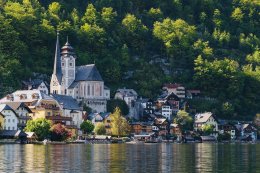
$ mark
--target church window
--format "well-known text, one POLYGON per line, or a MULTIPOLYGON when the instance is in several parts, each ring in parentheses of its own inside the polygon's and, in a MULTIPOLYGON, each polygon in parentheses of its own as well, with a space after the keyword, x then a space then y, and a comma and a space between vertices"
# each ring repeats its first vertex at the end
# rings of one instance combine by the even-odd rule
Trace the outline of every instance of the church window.
POLYGON ((87 91, 88 97, 90 94, 90 86, 88 84, 87 91))
POLYGON ((92 85, 92 94, 94 97, 94 85, 92 85))
POLYGON ((84 84, 84 96, 86 96, 86 86, 84 84))
POLYGON ((65 96, 67 93, 67 89, 65 89, 65 96))
POLYGON ((100 88, 100 96, 102 96, 102 87, 100 86, 99 90, 100 88))

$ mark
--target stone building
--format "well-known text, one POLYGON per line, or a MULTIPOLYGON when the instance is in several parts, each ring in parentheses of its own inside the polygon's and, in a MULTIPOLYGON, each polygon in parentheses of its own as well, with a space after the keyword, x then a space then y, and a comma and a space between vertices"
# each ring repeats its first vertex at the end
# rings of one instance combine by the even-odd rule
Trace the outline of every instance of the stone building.
POLYGON ((85 104, 93 110, 93 112, 106 112, 106 108, 107 102, 110 96, 110 90, 106 89, 105 88, 104 82, 99 72, 94 64, 85 65, 81 66, 76 66, 76 55, 72 47, 67 40, 66 44, 60 50, 59 37, 59 32, 57 36, 55 57, 54 66, 53 72, 50 84, 50 93, 55 94, 66 95, 71 96, 75 99, 80 103, 85 104))

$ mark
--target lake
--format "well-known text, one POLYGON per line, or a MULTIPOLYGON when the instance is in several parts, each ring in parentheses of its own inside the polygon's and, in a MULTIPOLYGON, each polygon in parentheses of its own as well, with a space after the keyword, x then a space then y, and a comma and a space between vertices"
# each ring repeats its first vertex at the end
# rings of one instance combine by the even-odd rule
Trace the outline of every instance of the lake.
POLYGON ((69 172, 111 172, 115 173, 120 172, 142 172, 146 173, 161 172, 170 172, 183 173, 196 172, 200 173, 207 172, 221 172, 225 173, 232 172, 237 173, 256 172, 260 173, 260 144, 212 144, 208 143, 190 144, 167 144, 163 143, 161 144, 79 144, 57 145, 35 145, 31 144, 23 145, 13 144, 7 145, 0 145, 0 172, 69 172))

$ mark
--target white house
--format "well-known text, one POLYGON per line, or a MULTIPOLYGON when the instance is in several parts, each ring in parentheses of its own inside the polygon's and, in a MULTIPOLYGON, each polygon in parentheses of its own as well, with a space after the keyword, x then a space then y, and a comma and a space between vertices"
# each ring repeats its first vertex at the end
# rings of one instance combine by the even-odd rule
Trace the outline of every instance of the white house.
POLYGON ((169 120, 171 120, 172 116, 172 110, 170 105, 166 104, 164 105, 163 105, 161 109, 162 113, 162 117, 163 116, 169 120))
POLYGON ((59 32, 57 36, 56 48, 54 66, 53 72, 50 84, 50 93, 55 94, 66 95, 71 96, 79 102, 83 103, 90 107, 94 112, 106 112, 107 100, 110 94, 110 90, 105 90, 104 82, 99 72, 94 64, 85 65, 81 66, 76 66, 76 55, 74 52, 74 50, 67 40, 66 44, 60 50, 59 37, 59 32))
POLYGON ((214 127, 213 131, 216 132, 218 132, 218 124, 217 120, 216 120, 211 112, 208 112, 204 113, 200 113, 195 115, 194 130, 196 131, 202 128, 203 125, 213 125, 214 127))
POLYGON ((173 93, 179 97, 180 99, 184 99, 185 97, 185 88, 180 84, 165 84, 162 89, 167 91, 167 93, 169 96, 172 92, 173 93))
POLYGON ((18 116, 15 112, 11 107, 6 104, 0 104, 0 113, 4 115, 4 126, 3 124, 4 130, 18 130, 18 125, 17 127, 19 120, 18 116))
POLYGON ((39 79, 35 79, 31 80, 31 79, 28 81, 22 81, 23 89, 26 90, 38 90, 48 95, 49 93, 48 87, 46 83, 43 80, 39 79))
POLYGON ((19 118, 19 122, 18 127, 24 128, 26 126, 27 122, 27 121, 31 119, 31 116, 28 115, 32 113, 32 112, 28 106, 27 106, 22 102, 7 102, 5 103, 9 106, 15 111, 19 118))
POLYGON ((135 111, 134 106, 137 99, 138 95, 136 91, 132 89, 128 89, 124 88, 123 89, 119 89, 117 90, 114 98, 116 99, 120 99, 125 101, 129 108, 129 115, 130 117, 134 117, 135 111))
POLYGON ((83 113, 82 108, 80 108, 76 100, 74 99, 70 96, 61 95, 55 94, 50 95, 60 104, 62 111, 62 115, 65 117, 71 117, 72 119, 72 121, 68 124, 66 125, 72 125, 76 126, 79 130, 80 126, 80 125, 83 121, 83 113))

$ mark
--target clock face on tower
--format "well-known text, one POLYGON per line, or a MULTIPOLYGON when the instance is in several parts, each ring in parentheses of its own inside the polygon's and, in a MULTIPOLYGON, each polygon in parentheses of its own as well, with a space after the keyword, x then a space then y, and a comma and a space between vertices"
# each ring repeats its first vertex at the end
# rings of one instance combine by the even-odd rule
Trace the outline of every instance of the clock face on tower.
POLYGON ((53 86, 57 86, 58 84, 55 80, 53 83, 53 86))

